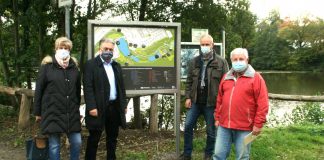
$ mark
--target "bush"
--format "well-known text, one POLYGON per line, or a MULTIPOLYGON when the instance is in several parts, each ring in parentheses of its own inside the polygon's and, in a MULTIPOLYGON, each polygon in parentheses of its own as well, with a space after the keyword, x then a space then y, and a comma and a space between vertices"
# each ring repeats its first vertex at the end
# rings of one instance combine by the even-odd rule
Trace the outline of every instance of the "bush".
POLYGON ((0 121, 2 121, 8 118, 17 116, 17 114, 13 107, 9 106, 4 106, 0 104, 0 121))
POLYGON ((318 124, 323 124, 324 120, 324 110, 318 102, 308 102, 304 105, 300 105, 293 109, 292 114, 292 121, 297 124, 311 123, 318 124))

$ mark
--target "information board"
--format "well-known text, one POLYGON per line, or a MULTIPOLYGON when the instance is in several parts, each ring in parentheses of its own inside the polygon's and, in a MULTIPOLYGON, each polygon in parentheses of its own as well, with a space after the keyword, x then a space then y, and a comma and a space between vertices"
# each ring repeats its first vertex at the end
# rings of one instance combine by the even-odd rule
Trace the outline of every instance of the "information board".
POLYGON ((112 39, 115 43, 114 55, 113 60, 119 62, 122 66, 124 77, 125 87, 128 92, 138 93, 138 91, 148 93, 173 93, 179 86, 177 79, 180 81, 180 69, 179 65, 180 61, 179 57, 180 47, 180 23, 141 22, 111 22, 90 20, 88 23, 89 35, 88 45, 89 49, 88 58, 92 58, 98 55, 99 43, 100 39, 105 38, 103 37, 112 39))

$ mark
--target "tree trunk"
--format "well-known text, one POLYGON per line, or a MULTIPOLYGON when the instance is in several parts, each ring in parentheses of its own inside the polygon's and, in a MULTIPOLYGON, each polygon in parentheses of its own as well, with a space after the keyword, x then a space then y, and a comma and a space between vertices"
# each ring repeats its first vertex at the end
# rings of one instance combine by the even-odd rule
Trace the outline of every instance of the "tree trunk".
POLYGON ((88 6, 87 9, 87 17, 89 18, 91 14, 91 10, 92 6, 91 8, 92 4, 92 0, 89 0, 88 6))
POLYGON ((65 34, 65 9, 64 12, 61 12, 61 9, 58 8, 56 12, 57 16, 57 27, 58 35, 59 37, 64 36, 68 36, 66 35, 65 34))
MULTIPOLYGON (((30 40, 29 42, 30 37, 29 35, 30 31, 29 26, 26 19, 25 23, 22 23, 23 29, 23 33, 24 33, 22 38, 23 40, 23 44, 22 49, 23 51, 27 51, 30 45, 30 40)), ((30 90, 32 87, 31 80, 31 76, 32 72, 31 65, 28 61, 28 59, 24 59, 25 73, 27 84, 27 86, 30 90)), ((28 1, 30 0, 24 0, 23 3, 23 11, 24 17, 27 17, 27 11, 29 7, 30 2, 28 1)))
POLYGON ((135 97, 133 98, 134 114, 134 123, 135 129, 143 129, 142 124, 142 118, 140 110, 140 97, 135 97))
POLYGON ((140 11, 139 17, 139 21, 144 21, 145 19, 145 14, 147 13, 145 13, 147 6, 147 2, 149 1, 145 0, 141 0, 140 11))
POLYGON ((45 37, 44 32, 44 28, 42 22, 40 22, 40 24, 38 26, 38 41, 39 39, 38 48, 39 58, 39 62, 41 62, 43 57, 45 57, 44 50, 44 35, 45 37))
POLYGON ((7 61, 4 54, 4 50, 2 40, 2 27, 3 29, 2 23, 2 19, 1 19, 2 17, 1 12, 0 17, 0 59, 2 67, 1 67, 3 71, 4 78, 7 85, 11 87, 13 86, 12 82, 9 77, 10 77, 10 72, 7 61))
POLYGON ((20 56, 19 53, 19 28, 18 11, 18 0, 13 0, 13 10, 14 28, 14 41, 15 41, 14 53, 15 59, 14 57, 15 74, 15 83, 19 88, 20 86, 20 82, 17 80, 20 75, 20 65, 19 60, 18 62, 20 56))
MULTIPOLYGON (((45 11, 46 13, 46 8, 44 3, 41 3, 42 6, 38 6, 37 13, 39 20, 37 26, 38 24, 38 47, 39 61, 40 63, 45 56, 45 51, 44 46, 45 42, 44 38, 46 37, 46 30, 45 23, 46 19, 44 13, 45 11)), ((48 53, 46 54, 50 54, 52 53, 48 53)))
POLYGON ((22 94, 20 109, 18 123, 18 127, 21 131, 22 130, 28 127, 29 125, 30 115, 31 99, 26 96, 28 95, 22 94))
MULTIPOLYGON (((2 16, 0 13, 0 59, 2 67, 4 78, 6 82, 6 83, 9 87, 13 87, 13 83, 11 79, 10 78, 10 70, 7 61, 5 57, 3 44, 2 41, 2 27, 3 29, 2 22, 2 16)), ((14 96, 10 96, 10 100, 12 105, 16 110, 18 106, 19 105, 18 102, 17 98, 14 96)))
POLYGON ((161 128, 162 128, 163 122, 164 112, 165 108, 164 99, 164 95, 162 95, 161 104, 161 111, 158 118, 158 127, 161 128))
POLYGON ((130 15, 132 21, 135 21, 133 10, 133 7, 130 6, 131 2, 132 4, 131 0, 128 0, 128 4, 127 8, 130 15))
MULTIPOLYGON (((85 33, 84 31, 82 40, 81 49, 80 63, 79 63, 81 75, 83 73, 84 67, 84 63, 86 55, 87 37, 87 29, 85 29, 85 33)), ((91 19, 92 16, 96 16, 91 14, 92 12, 91 13, 92 0, 89 0, 88 6, 87 9, 88 9, 87 12, 87 19, 91 19)), ((88 52, 93 52, 89 50, 91 49, 90 48, 88 48, 88 52)), ((85 26, 87 26, 87 22, 87 21, 83 23, 86 23, 85 26)), ((88 59, 90 58, 92 57, 88 57, 88 59)))
POLYGON ((75 22, 75 18, 74 16, 76 4, 75 5, 75 0, 72 0, 72 3, 70 9, 71 9, 70 12, 70 39, 73 43, 74 36, 73 35, 75 29, 74 26, 75 22))
POLYGON ((153 94, 155 95, 151 95, 151 100, 150 117, 150 126, 149 131, 152 133, 157 133, 158 131, 158 121, 157 123, 158 119, 158 94, 153 94))

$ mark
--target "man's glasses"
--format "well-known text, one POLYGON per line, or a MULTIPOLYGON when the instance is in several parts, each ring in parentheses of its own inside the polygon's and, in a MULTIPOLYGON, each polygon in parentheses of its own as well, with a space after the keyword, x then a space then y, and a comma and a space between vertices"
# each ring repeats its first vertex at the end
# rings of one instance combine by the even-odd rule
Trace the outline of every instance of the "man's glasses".
POLYGON ((212 44, 199 44, 202 46, 210 46, 212 44))

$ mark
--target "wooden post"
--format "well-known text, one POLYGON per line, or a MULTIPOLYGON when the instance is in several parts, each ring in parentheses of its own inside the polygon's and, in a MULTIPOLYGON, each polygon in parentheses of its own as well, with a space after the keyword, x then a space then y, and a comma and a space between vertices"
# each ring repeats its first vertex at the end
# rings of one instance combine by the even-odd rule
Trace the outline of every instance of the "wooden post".
POLYGON ((29 125, 30 113, 31 99, 26 96, 28 95, 22 94, 21 101, 19 116, 18 123, 18 128, 21 130, 27 128, 29 125))
POLYGON ((134 114, 134 123, 135 129, 143 129, 142 126, 142 116, 140 110, 140 97, 133 97, 134 114))
POLYGON ((155 95, 151 95, 151 100, 150 117, 150 126, 149 131, 152 133, 157 133, 158 131, 158 94, 153 94, 155 95))

